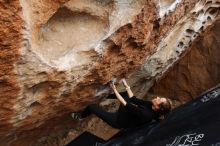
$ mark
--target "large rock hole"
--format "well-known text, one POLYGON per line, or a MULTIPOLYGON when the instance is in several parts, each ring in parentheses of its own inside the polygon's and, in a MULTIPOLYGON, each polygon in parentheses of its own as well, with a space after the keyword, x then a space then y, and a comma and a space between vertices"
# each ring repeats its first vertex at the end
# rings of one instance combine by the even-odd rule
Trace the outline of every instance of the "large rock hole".
POLYGON ((108 30, 108 21, 101 19, 97 16, 93 16, 88 13, 84 12, 74 12, 65 7, 62 7, 52 16, 46 24, 41 27, 40 32, 39 41, 37 46, 36 52, 40 54, 46 62, 53 66, 55 66, 63 68, 67 68, 84 64, 89 60, 82 57, 81 52, 89 50, 101 40, 108 30))

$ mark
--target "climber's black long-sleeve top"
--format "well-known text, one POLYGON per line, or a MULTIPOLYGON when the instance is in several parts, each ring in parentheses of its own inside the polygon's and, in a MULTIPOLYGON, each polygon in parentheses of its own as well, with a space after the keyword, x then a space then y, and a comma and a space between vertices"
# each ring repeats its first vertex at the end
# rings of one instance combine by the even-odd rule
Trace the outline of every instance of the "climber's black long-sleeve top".
POLYGON ((118 118, 117 116, 118 123, 122 128, 133 127, 148 123, 152 121, 153 119, 157 120, 158 118, 158 114, 154 111, 152 109, 152 103, 149 101, 144 101, 139 99, 134 96, 131 98, 129 98, 126 100, 127 102, 126 106, 121 105, 119 108, 118 113, 118 118))
MULTIPOLYGON (((153 109, 152 111, 152 104, 150 101, 146 101, 139 99, 134 96, 131 98, 128 97, 127 92, 123 92, 121 93, 120 93, 127 103, 126 106, 120 105, 120 106, 117 112, 113 113, 107 112, 102 109, 96 105, 90 105, 88 108, 91 113, 93 113, 99 117, 113 127, 118 128, 130 128, 139 126, 150 122, 153 120, 157 120, 159 116, 158 115, 153 109)), ((106 98, 114 99, 112 98, 116 98, 117 97, 113 94, 106 98)))

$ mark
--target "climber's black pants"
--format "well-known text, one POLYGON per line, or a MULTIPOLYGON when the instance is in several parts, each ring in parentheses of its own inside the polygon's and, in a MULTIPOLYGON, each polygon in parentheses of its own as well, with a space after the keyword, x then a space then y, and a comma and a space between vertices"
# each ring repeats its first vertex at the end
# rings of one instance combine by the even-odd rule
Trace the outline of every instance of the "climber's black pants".
MULTIPOLYGON (((117 110, 119 111, 112 113, 114 112, 108 112, 104 110, 99 106, 98 105, 92 104, 87 107, 86 111, 96 115, 96 116, 100 118, 104 121, 110 125, 115 128, 122 128, 118 122, 118 117, 120 113, 120 110, 117 110)), ((121 93, 120 93, 123 98, 127 101, 129 97, 128 98, 127 92, 123 92, 121 93)), ((108 99, 115 99, 117 98, 115 94, 111 94, 111 95, 106 98, 108 99)), ((124 119, 124 121, 119 121, 123 123, 128 121, 126 120, 128 119, 124 119)), ((119 109, 123 108, 123 105, 120 105, 119 109)))

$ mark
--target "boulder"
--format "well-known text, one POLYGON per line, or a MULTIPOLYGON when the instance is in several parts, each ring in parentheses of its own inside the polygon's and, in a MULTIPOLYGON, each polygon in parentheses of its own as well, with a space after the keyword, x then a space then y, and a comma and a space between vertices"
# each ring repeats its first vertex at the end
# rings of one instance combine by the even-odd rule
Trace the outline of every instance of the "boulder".
POLYGON ((62 145, 61 142, 64 139, 71 128, 78 128, 70 118, 69 113, 83 110, 88 104, 96 102, 105 94, 109 94, 109 89, 106 85, 110 80, 114 79, 119 80, 123 77, 130 77, 130 82, 133 87, 138 83, 149 80, 144 90, 138 90, 140 94, 144 94, 151 87, 155 80, 162 76, 168 68, 174 64, 189 47, 195 38, 218 19, 218 14, 220 5, 218 0, 183 0, 163 0, 159 1, 149 0, 64 0, 5 0, 0 2, 0 43, 1 47, 0 52, 0 63, 1 67, 0 74, 0 91, 1 95, 0 102, 0 145, 62 145))
POLYGON ((213 26, 213 27, 205 31, 198 39, 194 41, 193 45, 190 47, 188 52, 186 52, 185 56, 168 71, 158 82, 154 84, 150 91, 151 93, 169 97, 173 99, 178 100, 182 103, 188 102, 189 101, 203 92, 208 89, 220 83, 220 69, 219 71, 220 63, 220 49, 219 51, 220 43, 220 38, 219 40, 220 32, 220 21, 218 20, 213 26))

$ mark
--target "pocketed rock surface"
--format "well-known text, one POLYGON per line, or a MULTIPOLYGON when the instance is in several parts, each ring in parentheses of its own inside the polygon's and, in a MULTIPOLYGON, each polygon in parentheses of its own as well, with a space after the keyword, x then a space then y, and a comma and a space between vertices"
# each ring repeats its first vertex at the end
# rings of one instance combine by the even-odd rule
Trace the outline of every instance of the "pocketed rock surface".
POLYGON ((152 93, 169 97, 178 100, 182 103, 184 103, 198 96, 203 92, 219 84, 220 82, 220 57, 219 59, 220 51, 219 49, 220 45, 220 21, 217 21, 212 28, 207 30, 196 40, 195 40, 193 44, 183 58, 176 64, 153 86, 150 91, 152 93))

